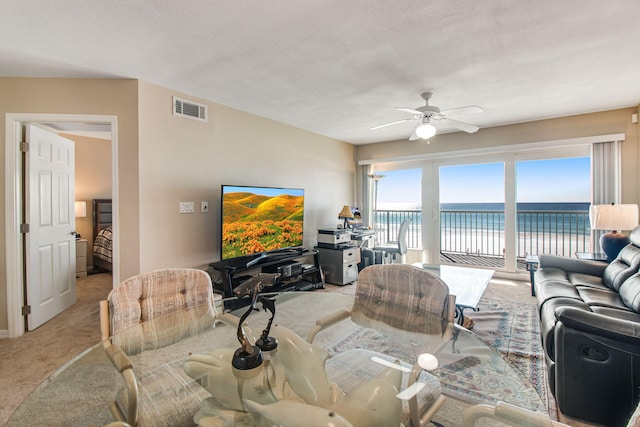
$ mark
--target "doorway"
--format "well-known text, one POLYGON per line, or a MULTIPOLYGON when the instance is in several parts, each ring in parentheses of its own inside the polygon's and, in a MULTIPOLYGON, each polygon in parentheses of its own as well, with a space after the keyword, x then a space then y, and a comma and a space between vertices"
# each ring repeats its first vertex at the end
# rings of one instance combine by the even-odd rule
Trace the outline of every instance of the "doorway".
POLYGON ((25 330, 25 318, 22 312, 22 308, 25 302, 25 293, 23 248, 21 230, 23 196, 21 179, 22 171, 20 146, 22 134, 22 129, 26 123, 54 123, 70 125, 94 124, 108 126, 111 132, 111 145, 112 159, 111 163, 112 177, 111 187, 114 213, 113 220, 114 241, 113 246, 113 286, 119 276, 119 241, 118 234, 119 230, 118 205, 118 159, 117 155, 118 145, 117 116, 42 114, 10 114, 5 117, 6 136, 5 143, 5 203, 6 221, 5 225, 6 241, 6 274, 8 333, 8 337, 17 337, 23 334, 25 330))

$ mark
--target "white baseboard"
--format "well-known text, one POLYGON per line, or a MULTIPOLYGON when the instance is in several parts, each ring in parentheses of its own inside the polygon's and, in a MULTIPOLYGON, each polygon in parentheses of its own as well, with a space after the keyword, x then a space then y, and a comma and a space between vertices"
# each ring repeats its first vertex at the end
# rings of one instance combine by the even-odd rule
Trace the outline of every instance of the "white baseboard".
POLYGON ((0 330, 0 339, 9 338, 9 331, 7 330, 0 330))

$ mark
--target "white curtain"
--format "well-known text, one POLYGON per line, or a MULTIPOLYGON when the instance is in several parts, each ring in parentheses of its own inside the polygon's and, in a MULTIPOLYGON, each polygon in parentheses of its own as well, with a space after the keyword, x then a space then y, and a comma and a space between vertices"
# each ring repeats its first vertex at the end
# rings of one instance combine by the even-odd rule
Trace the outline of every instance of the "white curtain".
MULTIPOLYGON (((592 191, 591 204, 603 204, 620 203, 620 142, 616 141, 610 142, 601 142, 592 144, 591 160, 592 164, 592 191)), ((592 230, 591 234, 592 248, 592 252, 599 252, 601 251, 598 243, 601 231, 592 230)))
POLYGON ((362 199, 361 213, 363 222, 365 224, 372 224, 372 181, 368 176, 371 172, 371 165, 361 165, 360 168, 360 177, 362 193, 361 195, 362 199))
POLYGON ((619 182, 619 148, 620 144, 617 142, 602 142, 592 144, 592 153, 591 157, 592 165, 592 204, 603 204, 620 203, 619 197, 620 193, 619 182))

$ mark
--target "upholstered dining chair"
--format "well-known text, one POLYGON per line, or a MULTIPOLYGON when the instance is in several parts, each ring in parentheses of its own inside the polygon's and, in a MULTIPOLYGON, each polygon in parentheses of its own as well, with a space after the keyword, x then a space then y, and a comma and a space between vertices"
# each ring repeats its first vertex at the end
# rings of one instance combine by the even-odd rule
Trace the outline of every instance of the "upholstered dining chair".
MULTIPOLYGON (((438 277, 432 273, 415 266, 404 264, 382 264, 365 267, 360 274, 356 286, 356 295, 351 310, 342 310, 317 321, 315 327, 308 333, 307 342, 313 342, 319 332, 349 317, 358 325, 378 328, 386 326, 416 333, 418 342, 423 341, 424 347, 419 351, 429 353, 434 353, 453 338, 455 307, 455 296, 450 294, 447 285, 438 277), (426 342, 424 333, 428 335, 432 342, 426 342)), ((416 364, 403 381, 403 387, 409 387, 419 380, 427 386, 403 405, 403 421, 406 426, 408 421, 414 427, 426 425, 444 402, 439 381, 416 364)), ((352 387, 358 376, 349 374, 355 370, 369 369, 373 378, 383 367, 370 360, 374 352, 356 349, 338 353, 327 361, 326 368, 328 377, 344 391, 352 387)), ((380 358, 389 360, 389 356, 376 354, 380 358)))
POLYGON ((200 407, 201 402, 211 395, 206 390, 183 372, 181 360, 165 364, 159 369, 155 369, 142 375, 137 375, 130 357, 142 351, 163 347, 177 342, 209 327, 216 321, 216 313, 213 301, 211 277, 204 271, 196 269, 176 269, 158 270, 137 275, 127 279, 109 293, 107 300, 100 302, 101 331, 107 356, 124 379, 125 389, 120 392, 110 406, 111 411, 117 421, 125 421, 133 427, 150 426, 193 426, 193 416, 200 407), (146 321, 157 319, 152 328, 147 327, 146 321))
POLYGON ((406 219, 401 222, 396 240, 390 241, 382 245, 374 246, 373 251, 381 251, 383 256, 383 263, 393 263, 397 261, 402 263, 404 255, 408 252, 408 244, 407 239, 409 226, 411 221, 406 219))

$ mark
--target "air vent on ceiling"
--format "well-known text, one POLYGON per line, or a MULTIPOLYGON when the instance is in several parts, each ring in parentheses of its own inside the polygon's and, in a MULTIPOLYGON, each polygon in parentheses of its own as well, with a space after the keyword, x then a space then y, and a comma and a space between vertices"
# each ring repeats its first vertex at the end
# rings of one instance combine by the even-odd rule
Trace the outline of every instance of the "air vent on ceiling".
POLYGON ((179 116, 186 117, 202 121, 207 121, 207 106, 175 97, 173 97, 173 114, 179 116))

